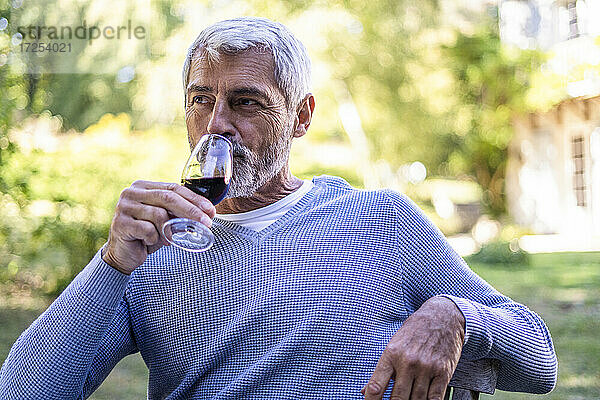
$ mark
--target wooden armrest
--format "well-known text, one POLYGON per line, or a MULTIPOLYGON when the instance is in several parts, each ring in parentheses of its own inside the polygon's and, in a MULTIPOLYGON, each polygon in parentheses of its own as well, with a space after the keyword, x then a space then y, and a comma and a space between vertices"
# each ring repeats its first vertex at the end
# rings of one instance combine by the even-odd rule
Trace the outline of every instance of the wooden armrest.
POLYGON ((467 361, 461 360, 458 364, 456 369, 450 381, 449 386, 446 392, 446 399, 450 399, 450 392, 452 392, 452 400, 464 400, 479 399, 479 393, 493 394, 496 387, 498 368, 498 361, 490 359, 482 359, 475 361, 467 361))

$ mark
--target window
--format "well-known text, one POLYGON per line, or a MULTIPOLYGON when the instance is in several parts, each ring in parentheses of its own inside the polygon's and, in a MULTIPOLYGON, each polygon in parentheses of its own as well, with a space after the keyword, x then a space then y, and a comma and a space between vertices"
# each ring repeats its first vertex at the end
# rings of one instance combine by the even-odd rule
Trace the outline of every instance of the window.
POLYGON ((573 39, 579 37, 578 19, 577 10, 577 0, 571 0, 567 2, 567 9, 569 17, 569 34, 568 39, 573 39))
POLYGON ((572 145, 573 175, 573 184, 577 206, 586 207, 586 194, 585 171, 585 155, 584 136, 576 136, 572 138, 572 145))

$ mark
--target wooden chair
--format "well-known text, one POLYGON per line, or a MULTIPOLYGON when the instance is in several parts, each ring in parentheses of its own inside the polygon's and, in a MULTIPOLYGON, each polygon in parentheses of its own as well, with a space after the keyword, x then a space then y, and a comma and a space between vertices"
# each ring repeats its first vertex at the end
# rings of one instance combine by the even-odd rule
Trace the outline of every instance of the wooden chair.
POLYGON ((498 361, 490 359, 483 359, 475 361, 460 361, 449 383, 444 400, 479 400, 479 393, 494 394, 496 386, 498 367, 498 361))

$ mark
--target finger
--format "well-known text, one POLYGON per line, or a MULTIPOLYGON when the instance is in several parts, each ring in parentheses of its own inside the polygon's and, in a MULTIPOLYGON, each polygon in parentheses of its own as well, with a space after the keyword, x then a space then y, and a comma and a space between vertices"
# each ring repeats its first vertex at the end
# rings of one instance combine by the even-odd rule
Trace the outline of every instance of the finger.
POLYGON ((131 187, 150 190, 169 190, 178 194, 193 204, 201 208, 210 218, 214 218, 216 211, 214 205, 209 200, 202 196, 181 185, 175 183, 157 182, 139 180, 134 182, 131 187))
POLYGON ((215 207, 212 202, 203 196, 197 194, 191 190, 184 186, 176 185, 174 191, 194 204, 198 205, 203 211, 207 213, 211 219, 215 217, 216 213, 215 207))
POLYGON ((201 222, 210 228, 212 222, 208 214, 202 209, 177 193, 171 190, 153 189, 140 189, 131 187, 124 195, 128 200, 148 205, 162 208, 168 211, 175 216, 187 218, 201 222))
POLYGON ((449 383, 449 379, 442 376, 436 376, 431 382, 428 393, 427 398, 429 400, 441 400, 444 398, 448 383, 449 383))
POLYGON ((415 378, 412 385, 412 389, 410 395, 410 400, 427 400, 428 391, 431 380, 431 378, 428 374, 424 375, 425 374, 421 374, 415 378))
POLYGON ((365 395, 365 400, 378 400, 382 399, 383 394, 388 385, 390 380, 394 373, 394 369, 385 351, 384 351, 376 366, 374 371, 368 383, 361 392, 365 395))
POLYGON ((122 219, 121 228, 124 234, 124 240, 140 240, 147 246, 155 246, 161 239, 159 233, 151 222, 146 221, 136 220, 131 217, 127 217, 123 216, 122 219))
MULTIPOLYGON (((158 232, 162 232, 162 227, 166 221, 170 219, 168 212, 164 209, 159 207, 151 206, 142 203, 126 202, 122 205, 122 211, 131 216, 137 220, 144 220, 152 223, 158 232)), ((162 241, 164 245, 169 244, 163 237, 162 241)))
MULTIPOLYGON (((151 246, 147 246, 146 249, 148 254, 152 254, 153 253, 165 245, 162 243, 151 246)), ((166 242, 166 246, 170 246, 170 243, 166 242)))
POLYGON ((411 394, 411 390, 413 386, 414 377, 410 370, 406 368, 396 368, 396 374, 390 397, 390 400, 405 400, 412 399, 411 394))

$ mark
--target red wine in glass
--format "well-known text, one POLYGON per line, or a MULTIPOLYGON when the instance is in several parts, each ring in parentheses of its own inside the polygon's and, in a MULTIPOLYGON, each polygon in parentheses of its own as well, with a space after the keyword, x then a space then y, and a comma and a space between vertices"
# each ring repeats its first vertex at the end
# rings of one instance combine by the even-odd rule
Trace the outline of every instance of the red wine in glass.
MULTIPOLYGON (((208 199, 214 206, 225 198, 232 175, 233 159, 231 142, 223 136, 215 134, 207 134, 202 136, 194 148, 184 168, 181 179, 181 184, 196 193, 208 199)), ((166 222, 162 229, 165 239, 173 245, 182 249, 193 252, 201 252, 209 249, 213 244, 215 240, 214 236, 208 228, 199 222, 185 218, 175 218, 166 222)))
POLYGON ((229 186, 229 182, 226 182, 225 177, 215 177, 211 178, 199 178, 183 179, 181 184, 196 193, 208 199, 214 205, 218 204, 219 202, 223 200, 227 192, 229 186))

